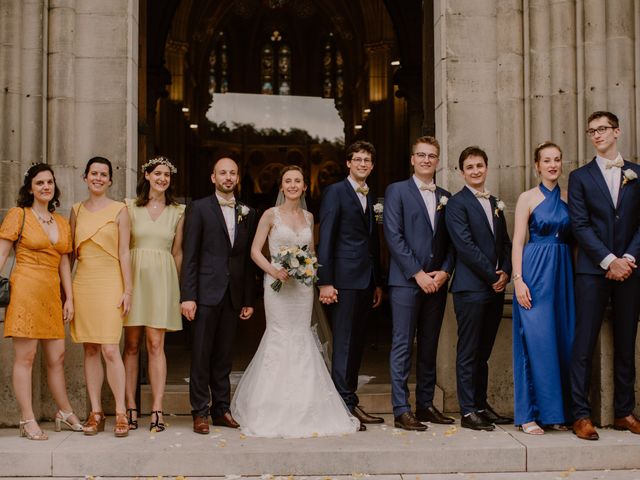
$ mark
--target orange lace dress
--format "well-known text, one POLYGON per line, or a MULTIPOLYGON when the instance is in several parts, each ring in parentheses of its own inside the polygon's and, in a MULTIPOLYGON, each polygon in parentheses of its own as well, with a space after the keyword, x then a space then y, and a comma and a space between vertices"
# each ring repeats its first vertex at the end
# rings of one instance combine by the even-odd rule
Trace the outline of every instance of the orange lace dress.
MULTIPOLYGON (((21 239, 17 246, 15 266, 10 276, 11 300, 5 312, 4 336, 43 339, 61 339, 65 337, 62 309, 59 269, 61 256, 70 252, 72 247, 69 223, 59 214, 53 213, 58 229, 58 240, 54 245, 30 208, 25 208, 26 215, 21 239)), ((16 242, 18 238, 23 218, 23 209, 15 207, 9 210, 0 228, 0 238, 16 242)))

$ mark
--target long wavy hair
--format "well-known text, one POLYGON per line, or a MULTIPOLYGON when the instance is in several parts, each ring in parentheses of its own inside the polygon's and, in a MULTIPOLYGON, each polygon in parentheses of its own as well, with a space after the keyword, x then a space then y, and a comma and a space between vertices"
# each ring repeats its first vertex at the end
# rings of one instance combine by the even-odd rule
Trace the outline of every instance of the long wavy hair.
MULTIPOLYGON (((136 197, 135 205, 140 207, 148 204, 149 200, 150 186, 150 182, 145 178, 145 174, 153 172, 158 166, 163 165, 168 166, 171 173, 171 177, 173 177, 175 170, 175 168, 168 158, 162 156, 153 158, 146 164, 148 165, 144 170, 138 182, 136 189, 137 199, 136 197)), ((165 205, 177 205, 173 190, 173 180, 171 180, 165 192, 165 205)))
POLYGON ((32 207, 34 202, 34 196, 32 190, 32 180, 40 173, 46 171, 50 172, 52 174, 55 188, 53 197, 48 204, 48 211, 53 213, 60 204, 59 197, 61 196, 61 192, 58 187, 53 169, 48 165, 43 163, 39 163, 31 166, 25 174, 23 184, 20 188, 18 193, 17 202, 17 207, 32 207))

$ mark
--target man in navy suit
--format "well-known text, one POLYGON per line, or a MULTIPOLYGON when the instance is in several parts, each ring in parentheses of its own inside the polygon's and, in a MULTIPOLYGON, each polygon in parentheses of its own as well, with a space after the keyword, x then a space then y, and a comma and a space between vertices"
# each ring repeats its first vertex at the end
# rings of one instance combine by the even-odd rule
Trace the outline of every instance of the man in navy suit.
POLYGON ((458 325, 458 336, 456 366, 457 380, 457 392, 462 416, 461 423, 462 427, 478 430, 493 430, 496 424, 512 423, 512 419, 497 414, 487 402, 488 362, 495 340, 503 310, 505 288, 511 273, 511 245, 503 212, 504 204, 486 190, 485 185, 488 169, 488 157, 480 147, 472 146, 463 150, 459 158, 459 167, 466 185, 447 203, 446 226, 456 251, 455 273, 452 282, 451 288, 458 325))
POLYGON ((612 317, 614 337, 614 404, 614 428, 640 434, 640 422, 633 414, 635 403, 634 389, 635 377, 635 345, 640 305, 640 276, 637 271, 636 259, 640 256, 640 186, 638 179, 640 172, 638 165, 623 160, 618 150, 617 140, 620 135, 619 120, 612 112, 598 111, 589 116, 587 133, 596 151, 596 158, 570 174, 568 196, 572 230, 578 244, 575 287, 576 303, 576 324, 571 363, 571 386, 574 420, 573 431, 580 439, 597 440, 598 435, 590 419, 591 413, 589 398, 592 357, 606 307, 611 299, 613 313, 612 317))
POLYGON ((249 255, 256 227, 256 211, 235 201, 234 191, 238 181, 238 166, 231 158, 220 158, 214 166, 211 180, 215 187, 215 194, 193 202, 188 207, 185 220, 181 280, 181 312, 192 324, 192 351, 189 388, 194 432, 202 434, 209 434, 208 415, 212 416, 213 424, 233 428, 240 427, 230 414, 230 385, 229 376, 232 366, 232 352, 238 319, 247 320, 253 315, 255 296, 255 269, 249 255))
POLYGON ((358 406, 357 387, 359 370, 364 348, 367 323, 371 308, 379 306, 381 299, 378 233, 373 211, 374 197, 365 182, 374 167, 375 150, 371 142, 357 141, 348 148, 346 154, 346 163, 349 173, 346 179, 331 185, 325 189, 320 209, 320 233, 318 248, 320 301, 331 306, 330 311, 333 339, 332 378, 339 393, 354 416, 361 421, 361 430, 366 430, 365 423, 383 423, 383 418, 369 415, 358 406))
POLYGON ((454 255, 445 224, 446 205, 451 193, 436 186, 434 177, 439 161, 440 146, 436 138, 427 136, 416 139, 412 148, 411 162, 414 172, 413 176, 407 180, 391 184, 386 190, 384 210, 384 231, 390 254, 390 262, 388 283, 392 315, 392 343, 390 359, 393 410, 396 427, 408 430, 427 430, 421 421, 443 424, 453 423, 454 419, 443 415, 433 404, 433 399, 436 381, 436 361, 438 342, 446 304, 448 280, 453 270, 454 255), (408 379, 411 367, 412 349, 417 330, 416 413, 412 413, 409 398, 408 379))

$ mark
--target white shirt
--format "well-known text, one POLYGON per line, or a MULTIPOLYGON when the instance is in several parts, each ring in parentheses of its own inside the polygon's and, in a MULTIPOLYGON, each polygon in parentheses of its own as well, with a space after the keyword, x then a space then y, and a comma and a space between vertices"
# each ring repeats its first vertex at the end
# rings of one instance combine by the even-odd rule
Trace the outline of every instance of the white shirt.
MULTIPOLYGON (((493 214, 491 204, 489 199, 482 198, 476 196, 476 198, 479 202, 483 209, 485 213, 490 227, 492 232, 495 235, 493 223, 493 214)), ((464 186, 469 189, 475 196, 479 191, 467 185, 464 186)))
MULTIPOLYGON (((225 221, 231 244, 233 246, 234 242, 236 221, 235 216, 235 208, 227 206, 220 205, 225 221)), ((217 200, 220 201, 228 201, 222 197, 216 193, 217 200)))
MULTIPOLYGON (((347 178, 357 195, 359 200, 362 207, 363 212, 366 211, 367 203, 367 196, 362 193, 356 190, 360 187, 350 175, 347 178)), ((367 188, 368 188, 366 184, 366 183, 361 187, 367 188)))
MULTIPOLYGON (((428 190, 420 190, 420 186, 425 184, 413 174, 413 179, 415 183, 418 188, 427 209, 432 228, 435 234, 435 224, 436 202, 436 193, 428 190)), ((434 183, 433 180, 429 183, 434 183)))

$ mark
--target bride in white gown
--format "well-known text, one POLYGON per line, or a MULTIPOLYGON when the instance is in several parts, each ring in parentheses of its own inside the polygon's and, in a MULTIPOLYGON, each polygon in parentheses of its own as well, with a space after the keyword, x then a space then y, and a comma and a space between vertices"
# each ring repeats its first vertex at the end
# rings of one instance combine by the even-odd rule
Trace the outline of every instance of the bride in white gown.
POLYGON ((284 198, 283 203, 266 211, 261 217, 251 251, 251 257, 264 272, 264 298, 266 321, 266 329, 256 353, 238 385, 231 406, 231 413, 241 426, 241 432, 248 436, 296 438, 336 435, 355 432, 359 429, 359 421, 351 415, 336 390, 322 357, 311 329, 311 321, 314 289, 288 277, 287 271, 263 256, 262 249, 268 237, 271 258, 276 254, 281 246, 309 246, 313 252, 313 215, 301 207, 301 198, 306 188, 300 167, 290 166, 284 168, 281 177, 281 187, 284 198), (277 278, 284 282, 279 292, 275 292, 269 285, 277 278))

